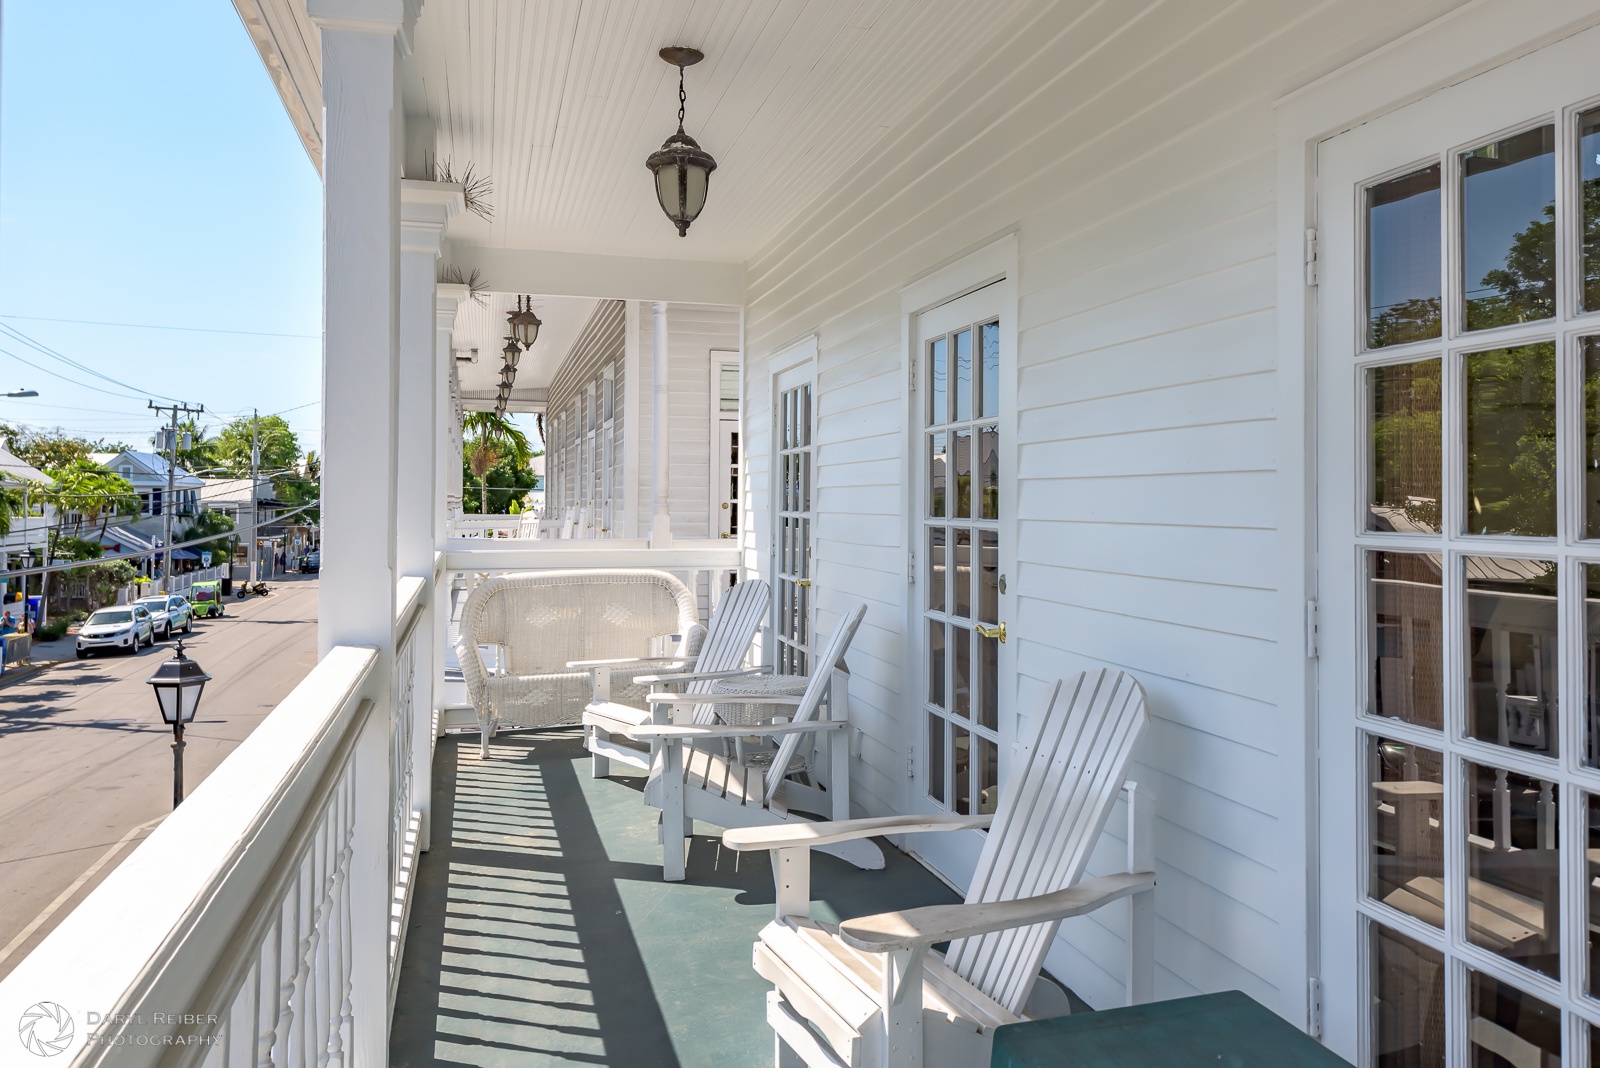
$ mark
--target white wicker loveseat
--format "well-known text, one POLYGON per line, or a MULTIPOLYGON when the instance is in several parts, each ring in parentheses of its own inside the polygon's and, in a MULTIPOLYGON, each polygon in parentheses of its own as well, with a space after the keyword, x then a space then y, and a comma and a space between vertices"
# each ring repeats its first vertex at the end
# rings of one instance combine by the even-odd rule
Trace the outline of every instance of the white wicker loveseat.
POLYGON ((531 727, 578 724, 592 695, 591 671, 576 662, 648 658, 652 639, 681 635, 674 657, 627 664, 612 676, 613 699, 641 704, 650 686, 633 684, 632 677, 668 670, 681 658, 692 658, 704 637, 694 596, 680 580, 663 571, 586 569, 512 573, 491 577, 472 591, 463 607, 457 651, 464 679, 479 720, 485 757, 494 731, 501 725, 531 727), (485 645, 494 649, 494 669, 490 671, 481 652, 485 645))

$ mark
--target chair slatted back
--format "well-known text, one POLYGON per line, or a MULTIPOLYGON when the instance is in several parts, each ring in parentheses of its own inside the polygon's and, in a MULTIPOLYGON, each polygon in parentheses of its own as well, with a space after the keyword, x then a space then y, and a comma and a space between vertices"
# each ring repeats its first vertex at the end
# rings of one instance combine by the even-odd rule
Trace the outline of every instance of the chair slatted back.
MULTIPOLYGON (((767 613, 771 589, 763 579, 748 579, 737 583, 720 598, 712 614, 704 641, 693 669, 698 672, 719 672, 736 670, 743 666, 756 632, 767 613)), ((693 724, 708 725, 715 722, 714 706, 707 704, 694 707, 691 718, 693 724)), ((693 680, 684 691, 688 693, 710 693, 713 680, 693 680)))
MULTIPOLYGON (((821 655, 812 661, 812 673, 805 691, 791 719, 795 723, 807 722, 815 718, 835 672, 839 666, 865 615, 866 605, 859 602, 854 609, 846 613, 821 655)), ((766 774, 765 802, 770 803, 786 777, 788 768, 801 744, 812 744, 814 737, 792 732, 784 737, 766 774)))
MULTIPOLYGON (((966 900, 973 903, 1018 899, 1062 890, 1079 880, 1125 781, 1135 741, 1148 720, 1144 691, 1137 681, 1123 672, 1104 669, 1058 681, 1029 741, 1020 748, 987 837, 966 900)), ((953 941, 946 957, 949 966, 1013 1013, 1022 1010, 1058 925, 1056 921, 953 941)))

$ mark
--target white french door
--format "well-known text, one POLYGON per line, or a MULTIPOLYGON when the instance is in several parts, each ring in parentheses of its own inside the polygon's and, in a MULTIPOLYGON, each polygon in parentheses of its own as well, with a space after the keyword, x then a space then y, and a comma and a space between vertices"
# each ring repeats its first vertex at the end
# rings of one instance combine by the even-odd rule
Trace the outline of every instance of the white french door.
POLYGON ((1320 962, 1326 1042, 1360 1066, 1600 1066, 1600 656, 1600 97, 1600 33, 1589 31, 1458 84, 1321 144, 1318 155, 1320 281, 1317 302, 1318 591, 1323 612, 1318 673, 1320 962))
POLYGON ((815 458, 815 402, 814 363, 810 360, 780 372, 774 382, 774 435, 772 483, 774 492, 772 562, 774 606, 773 639, 775 644, 773 661, 780 674, 804 674, 812 639, 812 553, 815 458))
MULTIPOLYGON (((1015 496, 1008 450, 1014 448, 1015 361, 1003 319, 1002 288, 995 284, 917 315, 914 334, 916 361, 912 376, 913 484, 911 644, 917 666, 911 702, 913 721, 913 811, 968 814, 994 811, 998 803, 1004 754, 1010 746, 1017 716, 1001 714, 1002 694, 1008 703, 1016 692, 1005 599, 1006 573, 1012 568, 1015 496)), ((907 844, 953 884, 967 886, 981 849, 981 835, 970 833, 919 836, 907 844)))

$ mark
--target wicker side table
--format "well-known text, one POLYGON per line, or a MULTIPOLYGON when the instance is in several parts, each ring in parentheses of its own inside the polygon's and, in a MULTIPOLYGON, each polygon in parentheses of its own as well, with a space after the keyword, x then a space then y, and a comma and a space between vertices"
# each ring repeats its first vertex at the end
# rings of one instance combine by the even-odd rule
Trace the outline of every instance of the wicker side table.
POLYGON ((737 678, 714 680, 709 691, 716 696, 712 701, 719 722, 731 726, 753 726, 789 711, 786 707, 766 704, 749 704, 720 700, 721 695, 766 697, 771 696, 801 696, 810 682, 808 676, 764 674, 737 678))

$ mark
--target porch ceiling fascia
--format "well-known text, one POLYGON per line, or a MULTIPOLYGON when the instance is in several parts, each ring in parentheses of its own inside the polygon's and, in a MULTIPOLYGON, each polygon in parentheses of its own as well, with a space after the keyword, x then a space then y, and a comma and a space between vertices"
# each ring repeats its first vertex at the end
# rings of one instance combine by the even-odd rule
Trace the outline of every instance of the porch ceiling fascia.
POLYGON ((305 0, 234 0, 234 6, 275 86, 291 121, 314 167, 321 174, 323 138, 322 120, 320 36, 308 13, 305 0))
POLYGON ((658 259, 558 251, 477 246, 450 241, 448 261, 467 270, 479 268, 496 291, 604 299, 623 299, 740 306, 744 303, 744 266, 738 263, 692 260, 658 259))

